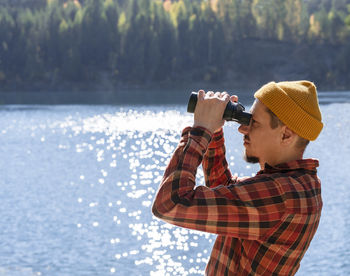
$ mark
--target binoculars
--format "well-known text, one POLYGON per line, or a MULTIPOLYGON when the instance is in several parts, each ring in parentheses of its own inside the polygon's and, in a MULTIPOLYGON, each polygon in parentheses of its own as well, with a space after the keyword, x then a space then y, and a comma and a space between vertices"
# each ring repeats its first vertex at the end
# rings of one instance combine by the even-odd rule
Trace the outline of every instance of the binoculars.
MULTIPOLYGON (((249 125, 252 116, 249 112, 244 112, 245 108, 244 107, 241 103, 234 103, 230 101, 229 101, 226 107, 223 115, 223 119, 227 121, 234 121, 240 124, 245 125, 249 125)), ((187 108, 187 112, 192 113, 194 113, 197 102, 198 97, 198 93, 194 92, 192 92, 190 96, 187 108)))

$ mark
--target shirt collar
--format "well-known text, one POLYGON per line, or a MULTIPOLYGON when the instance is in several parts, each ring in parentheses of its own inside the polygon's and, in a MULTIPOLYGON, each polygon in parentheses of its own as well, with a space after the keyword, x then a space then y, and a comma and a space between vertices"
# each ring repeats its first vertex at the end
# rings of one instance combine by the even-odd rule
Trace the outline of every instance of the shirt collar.
POLYGON ((316 169, 319 165, 319 161, 316 159, 301 159, 299 160, 295 160, 285 163, 279 164, 275 166, 270 166, 269 164, 265 163, 265 168, 264 170, 260 170, 257 174, 270 173, 274 173, 284 171, 288 171, 292 170, 303 169, 310 170, 315 172, 318 170, 316 169))

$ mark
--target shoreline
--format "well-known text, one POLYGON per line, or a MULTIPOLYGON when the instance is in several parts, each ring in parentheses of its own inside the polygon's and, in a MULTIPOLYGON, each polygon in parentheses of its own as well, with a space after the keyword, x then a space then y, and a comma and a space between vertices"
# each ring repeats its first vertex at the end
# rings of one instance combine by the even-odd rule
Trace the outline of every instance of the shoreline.
MULTIPOLYGON (((78 83, 70 83, 66 82, 59 85, 54 86, 43 83, 33 83, 26 85, 7 87, 2 87, 2 92, 0 89, 0 105, 31 104, 61 105, 70 104, 123 105, 127 104, 134 105, 170 104, 187 104, 188 98, 192 91, 197 91, 200 89, 216 91, 226 91, 230 94, 235 94, 239 96, 241 102, 246 105, 252 103, 254 99, 253 94, 258 89, 264 84, 257 81, 245 82, 241 80, 233 83, 226 81, 213 83, 205 82, 188 82, 182 81, 177 83, 168 81, 169 82, 150 83, 143 85, 130 85, 124 84, 114 85, 110 82, 78 83)), ((320 94, 328 93, 327 98, 331 97, 330 93, 345 93, 350 91, 350 89, 344 89, 339 88, 328 88, 317 89, 320 94)))
MULTIPOLYGON (((191 91, 190 89, 177 89, 173 88, 165 93, 163 89, 131 89, 112 93, 107 91, 87 91, 83 92, 79 91, 57 92, 27 92, 0 92, 0 106, 9 105, 186 105, 191 91)), ((338 102, 341 103, 350 103, 350 90, 348 91, 318 91, 320 104, 325 104, 338 102)), ((244 105, 250 105, 254 100, 253 93, 242 92, 236 93, 239 97, 239 101, 244 105)))
POLYGON ((118 84, 116 85, 109 81, 104 82, 82 83, 70 83, 66 82, 54 86, 43 83, 33 83, 26 85, 17 86, 15 85, 4 87, 0 90, 0 104, 96 104, 176 104, 186 104, 189 96, 192 91, 197 91, 200 89, 218 91, 227 91, 231 94, 237 94, 244 98, 252 96, 255 89, 253 84, 242 89, 238 82, 233 85, 223 82, 214 83, 204 82, 183 81, 179 82, 151 82, 144 85, 130 84, 118 84))

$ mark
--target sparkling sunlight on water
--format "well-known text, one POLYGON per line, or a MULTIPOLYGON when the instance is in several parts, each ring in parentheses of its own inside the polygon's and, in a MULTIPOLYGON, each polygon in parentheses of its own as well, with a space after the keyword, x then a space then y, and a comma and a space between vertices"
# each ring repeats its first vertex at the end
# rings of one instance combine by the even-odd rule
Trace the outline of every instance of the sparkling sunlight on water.
MULTIPOLYGON (((0 167, 4 177, 0 179, 1 191, 0 274, 11 275, 202 275, 215 239, 215 235, 184 229, 166 224, 152 216, 151 205, 165 168, 178 142, 182 128, 192 124, 192 115, 186 113, 183 106, 126 107, 82 106, 36 106, 20 107, 12 106, 0 110, 0 153, 2 157, 0 167)), ((324 206, 320 227, 300 268, 299 275, 328 275, 329 270, 335 275, 346 275, 350 268, 349 230, 350 208, 348 186, 342 166, 349 166, 350 145, 346 137, 350 136, 348 111, 349 105, 339 104, 335 107, 323 106, 326 127, 318 142, 310 146, 307 157, 321 158, 320 176, 323 182, 324 206), (337 176, 337 183, 332 184, 326 162, 337 176), (345 114, 346 119, 338 121, 336 115, 345 114), (332 151, 325 150, 332 140, 332 151), (336 222, 338 229, 333 229, 336 222)), ((237 131, 237 125, 231 123, 224 127, 227 146, 227 158, 232 172, 241 175, 253 175, 258 169, 256 165, 248 165, 242 159, 242 137, 237 131)), ((199 168, 197 178, 199 185, 203 184, 203 173, 199 168)))

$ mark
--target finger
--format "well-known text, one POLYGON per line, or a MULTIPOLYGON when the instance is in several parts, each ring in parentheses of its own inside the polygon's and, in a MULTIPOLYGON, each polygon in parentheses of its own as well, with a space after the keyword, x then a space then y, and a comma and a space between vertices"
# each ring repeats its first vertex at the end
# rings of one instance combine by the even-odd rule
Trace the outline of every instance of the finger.
POLYGON ((221 98, 221 93, 220 92, 216 92, 214 96, 218 98, 221 98))
POLYGON ((212 97, 214 94, 214 92, 212 91, 208 91, 206 95, 210 97, 212 97))
POLYGON ((222 97, 226 95, 230 95, 225 91, 224 90, 221 94, 222 97))
POLYGON ((225 102, 229 102, 230 98, 230 95, 226 93, 226 94, 223 95, 222 98, 225 102))
POLYGON ((199 90, 198 93, 198 100, 203 100, 205 96, 205 91, 203 90, 199 90))
POLYGON ((231 101, 234 102, 238 102, 238 96, 234 95, 233 94, 230 98, 231 101))

